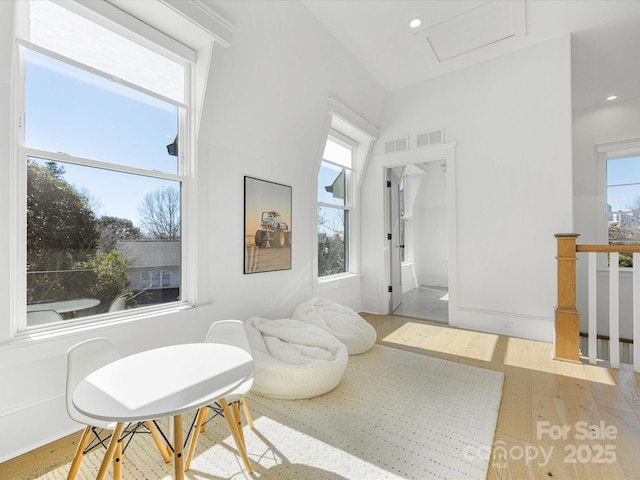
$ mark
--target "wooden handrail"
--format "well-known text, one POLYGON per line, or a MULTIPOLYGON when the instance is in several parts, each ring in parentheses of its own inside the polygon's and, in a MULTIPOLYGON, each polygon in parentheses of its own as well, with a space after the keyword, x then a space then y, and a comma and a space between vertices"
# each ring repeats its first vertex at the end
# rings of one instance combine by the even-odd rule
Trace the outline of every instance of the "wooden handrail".
POLYGON ((612 253, 616 252, 629 253, 640 253, 640 245, 628 245, 630 246, 622 245, 576 245, 576 252, 583 253, 589 252, 604 253, 612 253))

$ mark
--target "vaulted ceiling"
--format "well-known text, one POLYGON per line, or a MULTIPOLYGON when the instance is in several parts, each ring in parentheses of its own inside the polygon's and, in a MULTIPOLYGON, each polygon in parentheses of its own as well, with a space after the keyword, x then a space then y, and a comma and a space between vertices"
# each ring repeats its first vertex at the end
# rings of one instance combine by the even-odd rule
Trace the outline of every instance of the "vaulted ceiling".
POLYGON ((620 99, 640 97, 640 1, 631 0, 300 0, 308 9, 347 50, 389 91, 401 88, 569 33, 573 34, 572 56, 574 108, 587 108, 603 103, 607 95, 616 94, 620 99), (415 29, 408 28, 412 18, 422 18, 422 25, 415 29))

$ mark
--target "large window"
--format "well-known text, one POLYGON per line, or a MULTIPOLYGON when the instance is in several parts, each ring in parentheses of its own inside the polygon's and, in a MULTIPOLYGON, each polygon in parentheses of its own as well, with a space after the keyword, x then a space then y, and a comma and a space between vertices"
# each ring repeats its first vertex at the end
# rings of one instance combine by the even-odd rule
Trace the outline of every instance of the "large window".
POLYGON ((350 213, 352 203, 354 142, 334 132, 327 140, 318 176, 317 195, 318 269, 318 276, 322 277, 349 272, 349 247, 350 213))
POLYGON ((97 23, 81 14, 49 1, 30 1, 22 5, 28 25, 19 41, 19 67, 22 79, 18 160, 26 182, 26 327, 122 310, 164 304, 183 299, 181 244, 184 238, 183 201, 190 186, 186 173, 191 161, 186 146, 188 137, 189 62, 153 45, 134 42, 104 20, 97 23))
MULTIPOLYGON (((640 245, 640 155, 609 158, 606 163, 606 183, 608 243, 618 245, 640 245)), ((620 258, 620 267, 632 267, 632 255, 621 253, 620 258)))

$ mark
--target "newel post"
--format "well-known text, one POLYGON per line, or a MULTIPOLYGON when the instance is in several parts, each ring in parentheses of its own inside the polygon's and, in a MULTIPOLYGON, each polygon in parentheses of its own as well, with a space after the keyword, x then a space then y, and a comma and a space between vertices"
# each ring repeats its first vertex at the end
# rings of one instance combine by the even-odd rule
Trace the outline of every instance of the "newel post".
POLYGON ((575 362, 579 362, 579 313, 576 309, 576 240, 579 234, 570 233, 566 234, 556 234, 557 242, 557 286, 558 290, 557 305, 555 311, 555 328, 554 359, 575 362))

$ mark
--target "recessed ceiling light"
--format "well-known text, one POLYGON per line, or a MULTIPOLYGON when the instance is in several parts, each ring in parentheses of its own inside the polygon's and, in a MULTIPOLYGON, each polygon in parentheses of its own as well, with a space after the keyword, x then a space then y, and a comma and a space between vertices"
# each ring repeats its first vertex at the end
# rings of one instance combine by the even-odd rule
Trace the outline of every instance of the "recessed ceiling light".
POLYGON ((416 29, 418 28, 422 25, 423 21, 422 18, 418 17, 411 19, 408 26, 412 29, 416 29))
POLYGON ((617 99, 618 98, 617 95, 611 95, 606 98, 607 101, 612 101, 617 99))

